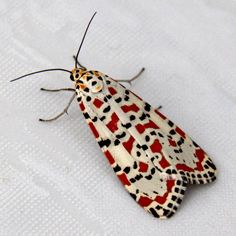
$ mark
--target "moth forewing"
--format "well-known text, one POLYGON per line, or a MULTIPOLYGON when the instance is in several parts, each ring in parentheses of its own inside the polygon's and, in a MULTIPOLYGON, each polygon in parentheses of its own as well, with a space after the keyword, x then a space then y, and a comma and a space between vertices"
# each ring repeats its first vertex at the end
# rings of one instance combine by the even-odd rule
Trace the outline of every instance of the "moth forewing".
POLYGON ((198 184, 210 182, 215 179, 215 166, 205 152, 195 143, 178 127, 146 102, 125 87, 109 77, 99 72, 87 71, 86 77, 101 81, 97 78, 102 78, 104 88, 95 94, 90 87, 85 93, 78 92, 81 107, 87 122, 95 137, 100 147, 104 153, 116 174, 130 194, 144 209, 148 211, 156 217, 167 218, 171 216, 175 213, 183 198, 187 184, 192 183, 199 183, 198 184))

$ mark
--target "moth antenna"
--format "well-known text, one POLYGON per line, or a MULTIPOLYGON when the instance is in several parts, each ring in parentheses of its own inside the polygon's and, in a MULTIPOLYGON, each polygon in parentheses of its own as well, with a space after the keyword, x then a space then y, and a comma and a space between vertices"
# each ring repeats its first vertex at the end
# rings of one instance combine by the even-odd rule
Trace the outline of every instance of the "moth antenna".
POLYGON ((93 19, 97 13, 96 11, 91 18, 87 26, 85 31, 81 42, 75 58, 75 68, 77 68, 78 58, 79 54, 83 44, 85 38, 90 25, 93 19))
POLYGON ((62 71, 67 72, 71 74, 71 71, 65 69, 59 68, 54 68, 52 69, 47 69, 34 72, 27 74, 24 75, 14 79, 10 80, 10 82, 11 82, 21 79, 25 77, 39 73, 51 71, 62 71))

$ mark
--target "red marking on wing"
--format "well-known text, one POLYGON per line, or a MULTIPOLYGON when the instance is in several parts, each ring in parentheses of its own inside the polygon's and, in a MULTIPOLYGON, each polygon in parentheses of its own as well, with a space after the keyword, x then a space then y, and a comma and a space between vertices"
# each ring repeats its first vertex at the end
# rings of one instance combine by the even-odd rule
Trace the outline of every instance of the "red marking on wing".
POLYGON ((166 187, 167 187, 167 191, 161 196, 157 196, 155 200, 160 204, 164 204, 166 201, 169 194, 172 190, 173 187, 175 183, 175 180, 169 179, 171 180, 167 180, 166 187))
POLYGON ((197 156, 198 160, 198 162, 196 162, 196 168, 194 168, 194 169, 190 167, 185 164, 177 164, 176 167, 178 170, 181 170, 189 172, 194 172, 194 170, 203 171, 204 169, 202 165, 202 161, 203 161, 205 157, 205 152, 201 149, 199 149, 195 151, 195 155, 197 156))
POLYGON ((99 137, 99 134, 97 130, 92 122, 91 122, 88 124, 93 133, 96 139, 97 138, 99 137))
POLYGON ((163 169, 169 166, 170 166, 170 164, 166 159, 162 152, 161 152, 162 148, 162 146, 158 139, 155 139, 153 143, 150 147, 153 153, 161 153, 161 156, 162 154, 162 158, 159 162, 159 163, 163 169))
POLYGON ((182 130, 178 127, 176 127, 175 131, 181 136, 184 138, 186 138, 186 136, 183 130, 182 130))
POLYGON ((138 205, 139 203, 142 207, 146 207, 149 206, 153 201, 153 200, 147 197, 141 196, 138 201, 138 205))
POLYGON ((167 191, 170 192, 171 192, 173 187, 175 183, 175 180, 174 179, 170 179, 168 180, 167 181, 167 191))
POLYGON ((135 127, 140 134, 142 134, 145 130, 146 129, 148 128, 159 129, 159 128, 153 121, 149 121, 149 122, 143 125, 141 124, 137 124, 135 127))
POLYGON ((159 163, 163 169, 164 169, 169 166, 170 166, 170 164, 166 159, 162 153, 160 154, 162 154, 162 158, 159 162, 159 163))
POLYGON ((102 101, 99 99, 95 98, 93 102, 94 105, 98 108, 99 108, 103 105, 103 101, 102 101))
POLYGON ((157 152, 160 153, 162 149, 162 146, 158 139, 155 139, 151 146, 150 147, 152 151, 152 152, 157 153, 157 152))
POLYGON ((131 104, 133 105, 125 105, 121 106, 121 109, 126 113, 130 111, 138 112, 139 110, 138 106, 135 104, 131 104))
POLYGON ((114 158, 113 157, 109 151, 108 150, 104 152, 104 153, 108 160, 111 165, 115 162, 114 158))
POLYGON ((131 153, 134 141, 135 140, 133 136, 130 136, 129 140, 125 142, 123 142, 123 145, 128 152, 131 153))
POLYGON ((176 167, 178 170, 181 170, 189 172, 193 172, 194 170, 194 169, 190 167, 185 164, 177 164, 176 167))
MULTIPOLYGON (((169 194, 170 192, 171 194, 172 189, 175 184, 175 180, 171 179, 166 181, 166 187, 167 189, 165 193, 161 196, 156 196, 155 201, 160 204, 164 204, 166 201, 169 194)), ((150 198, 145 196, 141 196, 138 201, 138 202, 142 207, 146 207, 150 205, 154 200, 153 200, 150 198)))
POLYGON ((111 95, 114 95, 118 92, 112 87, 108 87, 108 89, 111 95))
POLYGON ((137 124, 135 127, 136 127, 137 131, 141 134, 145 131, 145 127, 141 124, 137 124))
POLYGON ((128 185, 129 187, 130 183, 127 177, 123 172, 121 175, 117 175, 120 180, 124 185, 128 185))
POLYGON ((175 141, 170 139, 168 139, 170 145, 174 147, 178 146, 177 145, 175 141))
POLYGON ((143 162, 139 162, 139 171, 142 172, 147 172, 148 168, 148 164, 147 164, 143 162))
POLYGON ((117 113, 113 113, 111 116, 111 121, 106 125, 109 129, 110 131, 115 132, 118 128, 118 123, 119 119, 117 115, 115 114, 117 113))
POLYGON ((205 157, 205 152, 201 149, 197 149, 195 153, 199 161, 196 163, 197 167, 196 167, 198 171, 203 171, 204 169, 202 166, 202 161, 203 161, 205 157))
POLYGON ((156 114, 160 116, 161 118, 165 120, 166 119, 167 119, 164 115, 157 110, 155 110, 156 114))
POLYGON ((159 129, 159 127, 152 121, 147 122, 149 123, 144 124, 144 127, 147 128, 159 129))
POLYGON ((79 105, 82 112, 83 110, 84 112, 85 108, 83 101, 82 103, 81 101, 79 105))
POLYGON ((155 200, 160 204, 164 204, 167 198, 168 194, 168 192, 167 192, 162 196, 157 196, 155 200))

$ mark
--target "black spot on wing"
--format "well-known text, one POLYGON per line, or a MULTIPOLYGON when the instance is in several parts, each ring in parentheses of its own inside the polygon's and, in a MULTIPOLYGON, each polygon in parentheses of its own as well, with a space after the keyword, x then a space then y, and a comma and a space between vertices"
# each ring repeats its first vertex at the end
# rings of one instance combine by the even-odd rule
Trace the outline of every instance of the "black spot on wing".
POLYGON ((105 108, 104 108, 103 112, 106 113, 108 113, 111 109, 111 107, 109 105, 105 108))
POLYGON ((174 135, 176 134, 176 131, 173 129, 169 131, 169 134, 174 135))
POLYGON ((117 134, 116 137, 117 139, 121 139, 126 136, 126 133, 124 132, 120 133, 122 134, 117 134))
POLYGON ((207 159, 206 164, 212 168, 214 170, 216 170, 216 168, 214 164, 208 160, 207 159))
POLYGON ((125 96, 124 99, 125 101, 129 101, 129 96, 125 96))
POLYGON ((159 216, 154 208, 150 208, 149 210, 152 215, 157 218, 161 217, 159 216))
POLYGON ((106 116, 103 116, 99 119, 102 121, 106 119, 106 116))
POLYGON ((147 180, 151 180, 152 179, 152 175, 147 175, 149 176, 145 176, 145 177, 147 180))
POLYGON ((142 174, 138 174, 135 176, 135 180, 137 180, 137 181, 141 179, 142 177, 143 179, 143 175, 142 174))
POLYGON ((130 121, 136 120, 134 119, 137 118, 133 115, 130 115, 130 121))
POLYGON ((136 197, 137 198, 135 194, 131 193, 130 192, 130 196, 136 201, 136 197))
POLYGON ((145 143, 143 146, 142 144, 142 148, 144 151, 148 149, 148 147, 145 143))
POLYGON ((86 112, 84 113, 83 114, 85 118, 85 119, 89 119, 90 117, 88 113, 86 112))
POLYGON ((142 122, 146 117, 145 113, 142 113, 142 114, 139 118, 142 122))
POLYGON ((117 172, 121 170, 120 166, 118 164, 112 169, 116 172, 117 172))
POLYGON ((115 139, 114 144, 116 146, 120 144, 120 143, 119 139, 115 139))
POLYGON ((123 127, 127 129, 128 129, 132 126, 131 123, 125 123, 127 124, 122 124, 123 127))
POLYGON ((184 143, 184 139, 181 137, 179 141, 177 143, 179 146, 184 143))
POLYGON ((96 116, 91 120, 94 122, 96 122, 98 119, 96 116))
POLYGON ((144 111, 150 112, 151 108, 151 106, 147 103, 145 103, 144 109, 146 110, 144 111))
POLYGON ((127 175, 130 171, 130 167, 125 167, 124 170, 124 171, 127 175))
POLYGON ((101 148, 105 147, 103 146, 109 147, 109 146, 111 143, 110 139, 105 139, 107 140, 102 140, 98 141, 98 143, 100 147, 101 148))
POLYGON ((86 92, 89 92, 89 88, 85 87, 87 88, 84 88, 85 93, 86 92))
POLYGON ((86 99, 87 102, 90 102, 91 101, 91 97, 89 96, 87 96, 86 99))
POLYGON ((122 100, 121 96, 120 98, 119 96, 116 100, 115 98, 115 102, 120 103, 122 100))

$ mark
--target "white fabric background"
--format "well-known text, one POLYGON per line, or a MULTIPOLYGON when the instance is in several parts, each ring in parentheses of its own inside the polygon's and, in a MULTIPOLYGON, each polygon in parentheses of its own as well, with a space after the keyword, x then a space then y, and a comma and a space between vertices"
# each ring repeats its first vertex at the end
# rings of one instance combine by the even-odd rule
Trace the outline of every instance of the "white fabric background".
POLYGON ((24 1, 0 0, 0 205, 0 236, 73 235, 229 235, 236 235, 236 172, 236 80, 236 1, 210 0, 191 1, 187 0, 146 0, 110 0, 24 1), (117 79, 128 79, 139 71, 142 66, 146 66, 146 71, 140 79, 133 84, 131 89, 155 106, 163 105, 162 112, 178 124, 204 148, 212 157, 219 170, 218 180, 214 184, 190 187, 182 205, 174 217, 169 220, 163 221, 153 218, 134 202, 117 179, 86 125, 75 101, 69 111, 69 115, 49 124, 38 123, 38 117, 48 118, 60 112, 68 102, 70 94, 65 93, 51 94, 40 91, 39 87, 54 88, 73 86, 66 73, 54 72, 42 74, 13 83, 7 81, 25 73, 45 68, 60 67, 72 70, 73 65, 72 54, 76 52, 83 33, 88 22, 95 10, 99 11, 91 26, 80 56, 81 62, 90 68, 100 70, 117 79))

